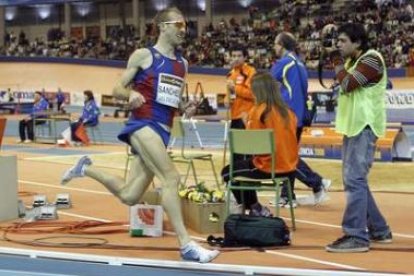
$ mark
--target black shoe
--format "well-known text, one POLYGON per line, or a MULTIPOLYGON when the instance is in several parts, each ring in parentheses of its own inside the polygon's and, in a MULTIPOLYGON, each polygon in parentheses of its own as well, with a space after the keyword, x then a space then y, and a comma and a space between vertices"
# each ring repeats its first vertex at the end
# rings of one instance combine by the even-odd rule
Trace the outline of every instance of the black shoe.
POLYGON ((370 234, 370 238, 369 236, 371 242, 380 243, 392 243, 392 233, 390 230, 388 233, 380 235, 376 235, 370 234))
POLYGON ((341 253, 348 253, 365 252, 369 251, 369 243, 359 238, 351 236, 347 236, 345 235, 332 243, 326 246, 326 251, 330 252, 341 253))

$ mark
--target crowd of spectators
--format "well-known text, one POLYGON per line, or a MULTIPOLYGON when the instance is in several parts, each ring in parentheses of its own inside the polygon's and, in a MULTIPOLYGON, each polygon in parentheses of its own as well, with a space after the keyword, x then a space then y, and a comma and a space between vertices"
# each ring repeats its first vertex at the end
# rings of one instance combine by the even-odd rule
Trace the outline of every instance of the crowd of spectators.
MULTIPOLYGON (((252 5, 249 9, 249 16, 241 20, 231 19, 227 21, 223 19, 216 25, 210 24, 205 27, 200 37, 191 35, 182 48, 183 54, 189 61, 190 65, 196 66, 225 68, 229 66, 229 52, 232 47, 239 45, 245 45, 249 53, 248 62, 252 64, 257 68, 269 68, 274 60, 272 47, 275 36, 282 31, 288 31, 295 34, 299 42, 298 52, 304 60, 309 68, 313 69, 317 66, 320 54, 321 44, 320 31, 326 24, 339 24, 352 21, 364 24, 367 30, 373 47, 383 53, 389 68, 400 68, 414 65, 414 31, 413 8, 406 0, 361 0, 357 1, 345 0, 314 0, 308 1, 278 0, 273 11, 268 12, 262 11, 252 5)), ((6 36, 5 43, 6 47, 1 50, 0 54, 12 56, 42 56, 121 60, 126 60, 133 50, 139 47, 146 47, 152 44, 155 38, 153 28, 148 24, 146 34, 141 40, 134 36, 134 30, 130 29, 123 31, 119 29, 115 29, 109 32, 105 40, 95 36, 84 39, 66 39, 60 31, 55 29, 49 32, 47 42, 39 38, 29 42, 22 31, 17 37, 11 33, 6 36)), ((190 28, 190 32, 194 32, 194 28, 190 28)))

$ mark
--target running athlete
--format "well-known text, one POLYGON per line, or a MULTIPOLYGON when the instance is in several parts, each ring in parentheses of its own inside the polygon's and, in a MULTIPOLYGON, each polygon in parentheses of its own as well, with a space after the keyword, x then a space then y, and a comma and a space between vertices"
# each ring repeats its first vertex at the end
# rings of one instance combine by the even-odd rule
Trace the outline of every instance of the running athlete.
MULTIPOLYGON (((128 121, 118 137, 122 141, 129 144, 136 155, 132 163, 127 183, 123 178, 99 171, 93 167, 91 159, 87 156, 82 157, 77 163, 65 173, 62 179, 63 185, 75 177, 89 176, 101 183, 124 203, 131 206, 137 204, 155 176, 161 180, 162 186, 162 205, 166 212, 172 225, 177 233, 181 256, 184 260, 204 263, 212 261, 220 252, 216 250, 208 250, 191 240, 183 222, 182 214, 178 194, 178 185, 180 181, 180 176, 166 150, 174 115, 181 106, 181 96, 185 83, 184 79, 187 72, 187 61, 176 52, 176 48, 184 41, 186 30, 186 23, 182 13, 176 8, 167 8, 156 15, 154 22, 160 34, 154 47, 138 49, 130 56, 126 70, 122 76, 120 82, 114 89, 114 96, 119 99, 129 98, 129 104, 132 112, 128 121)), ((183 107, 185 112, 192 113, 196 108, 191 104, 183 107)))

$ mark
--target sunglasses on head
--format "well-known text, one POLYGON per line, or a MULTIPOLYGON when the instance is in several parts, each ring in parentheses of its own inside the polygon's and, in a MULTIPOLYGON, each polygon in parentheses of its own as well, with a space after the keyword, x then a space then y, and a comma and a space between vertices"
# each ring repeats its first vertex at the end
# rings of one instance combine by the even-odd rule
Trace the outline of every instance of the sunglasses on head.
POLYGON ((165 21, 167 22, 163 22, 161 23, 168 24, 174 24, 177 28, 181 29, 182 28, 186 28, 186 26, 187 26, 185 21, 165 21))

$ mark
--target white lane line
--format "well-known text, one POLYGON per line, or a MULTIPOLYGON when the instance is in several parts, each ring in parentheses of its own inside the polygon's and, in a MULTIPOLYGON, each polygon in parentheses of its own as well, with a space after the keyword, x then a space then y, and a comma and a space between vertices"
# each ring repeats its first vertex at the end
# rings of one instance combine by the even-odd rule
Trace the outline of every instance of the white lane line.
POLYGON ((109 195, 113 196, 113 194, 106 192, 91 190, 78 188, 74 188, 65 186, 59 185, 48 184, 30 181, 20 180, 17 181, 20 183, 31 185, 40 186, 58 189, 65 190, 77 191, 82 192, 98 194, 105 195, 109 195))
POLYGON ((92 220, 104 222, 112 222, 112 221, 95 217, 93 217, 81 215, 76 214, 64 211, 57 210, 59 215, 64 215, 74 217, 90 220, 92 220))
MULTIPOLYGON (((81 218, 89 220, 94 220, 104 222, 112 222, 112 221, 95 217, 86 216, 63 211, 58 210, 59 215, 64 215, 74 217, 81 218)), ((171 231, 163 231, 163 233, 168 235, 175 236, 176 236, 176 233, 171 231)), ((189 236, 192 238, 198 240, 203 241, 206 239, 201 237, 195 236, 189 236)), ((129 224, 124 225, 128 227, 129 227, 129 224)))
MULTIPOLYGON (((341 226, 337 225, 330 224, 317 222, 304 220, 298 219, 295 218, 295 221, 298 222, 308 224, 320 226, 326 227, 337 228, 342 228, 341 226)), ((285 220, 291 220, 291 218, 290 217, 286 217, 280 216, 285 220)))
MULTIPOLYGON (((298 255, 291 254, 273 251, 265 250, 265 253, 282 256, 288 258, 290 258, 309 262, 331 266, 340 268, 344 269, 361 270, 367 270, 362 268, 347 265, 339 264, 340 263, 329 262, 312 258, 303 257, 298 255)), ((91 217, 80 215, 75 214, 67 212, 59 211, 59 214, 70 216, 95 220, 105 222, 112 222, 109 220, 103 219, 101 218, 91 217)), ((196 236, 191 236, 191 238, 199 240, 205 240, 205 238, 196 236)), ((165 234, 172 235, 176 235, 176 233, 169 231, 164 231, 165 234)))
MULTIPOLYGON (((301 223, 314 225, 326 227, 337 228, 343 228, 340 226, 331 224, 323 223, 316 222, 312 221, 297 219, 295 219, 296 222, 300 222, 301 223)), ((392 232, 392 235, 398 237, 414 239, 414 235, 397 233, 396 232, 392 232)), ((280 217, 286 220, 291 220, 291 218, 289 217, 280 217)))
MULTIPOLYGON (((48 160, 55 161, 59 159, 65 159, 69 161, 74 159, 72 158, 79 158, 85 155, 87 155, 91 157, 95 156, 108 155, 125 155, 125 154, 124 150, 123 152, 114 152, 102 153, 82 154, 59 155, 50 156, 46 156, 28 157, 22 159, 25 160, 34 160, 32 161, 38 160, 42 161, 44 160, 48 160)), ((61 162, 55 162, 59 164, 61 162)))
POLYGON ((337 267, 345 269, 360 270, 366 270, 366 269, 342 264, 324 261, 312 258, 304 257, 297 255, 296 255, 285 253, 274 251, 270 251, 266 250, 265 252, 270 254, 282 256, 299 260, 321 264, 331 266, 337 267))
MULTIPOLYGON (((111 193, 84 189, 77 188, 73 188, 66 186, 57 185, 41 183, 37 182, 27 181, 23 180, 19 180, 19 183, 22 183, 32 185, 41 186, 59 189, 69 190, 83 192, 97 194, 105 195, 109 195, 113 196, 111 193)), ((307 224, 320 226, 340 229, 342 227, 341 226, 330 224, 311 221, 306 220, 296 219, 296 222, 307 224)), ((414 239, 414 235, 409 234, 405 234, 393 232, 393 236, 398 237, 405 238, 414 239)), ((286 220, 290 220, 290 217, 281 217, 286 220)))
POLYGON ((27 275, 33 276, 37 276, 35 275, 42 276, 70 276, 74 274, 68 275, 70 274, 58 274, 52 273, 54 274, 40 272, 42 273, 40 273, 31 271, 29 272, 25 271, 7 270, 0 269, 0 275, 10 275, 17 276, 15 275, 29 276, 27 275))

